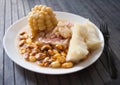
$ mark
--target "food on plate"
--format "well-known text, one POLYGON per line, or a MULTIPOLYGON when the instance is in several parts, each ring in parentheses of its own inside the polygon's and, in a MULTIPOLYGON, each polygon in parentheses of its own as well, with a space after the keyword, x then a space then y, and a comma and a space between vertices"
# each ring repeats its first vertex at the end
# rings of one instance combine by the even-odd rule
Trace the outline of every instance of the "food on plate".
POLYGON ((51 8, 44 5, 38 5, 40 6, 35 6, 35 7, 31 9, 33 10, 29 13, 28 18, 28 22, 31 29, 32 35, 35 36, 35 34, 39 31, 45 31, 43 30, 48 31, 50 31, 56 26, 58 22, 56 18, 54 13, 53 12, 51 8))
POLYGON ((66 59, 67 61, 78 62, 82 59, 86 58, 89 52, 86 44, 83 37, 81 36, 81 32, 80 31, 81 27, 79 25, 81 24, 74 24, 74 27, 71 28, 72 32, 72 37, 69 44, 69 48, 68 53, 66 59))
POLYGON ((86 27, 88 31, 87 32, 86 43, 88 47, 90 50, 94 50, 100 47, 101 43, 101 42, 98 37, 98 34, 95 28, 96 28, 93 24, 88 21, 89 22, 86 22, 84 26, 86 27))
POLYGON ((101 43, 101 41, 99 39, 98 34, 96 30, 96 26, 93 24, 88 20, 84 23, 77 26, 80 28, 79 31, 81 35, 84 39, 86 43, 89 50, 94 50, 100 47, 101 43))
POLYGON ((35 63, 39 66, 43 67, 60 68, 71 68, 82 60, 84 60, 88 58, 90 53, 100 47, 101 43, 98 36, 95 26, 89 21, 87 21, 83 23, 78 22, 78 23, 70 21, 63 19, 57 19, 57 18, 51 8, 44 5, 38 5, 40 6, 35 6, 32 10, 28 15, 28 23, 20 32, 18 36, 18 44, 19 52, 25 60, 30 62, 35 63))

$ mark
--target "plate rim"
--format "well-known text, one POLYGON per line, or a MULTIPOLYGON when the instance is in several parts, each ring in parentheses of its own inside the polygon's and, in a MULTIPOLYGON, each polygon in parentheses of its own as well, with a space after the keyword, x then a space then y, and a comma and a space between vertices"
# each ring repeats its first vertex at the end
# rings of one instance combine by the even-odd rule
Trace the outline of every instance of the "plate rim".
MULTIPOLYGON (((11 25, 10 26, 6 31, 4 36, 3 39, 3 46, 5 50, 6 53, 11 60, 15 63, 23 68, 33 72, 42 73, 43 74, 56 75, 67 74, 72 73, 83 70, 84 69, 88 67, 97 61, 100 57, 103 51, 104 47, 104 38, 102 33, 94 23, 92 22, 97 28, 97 32, 98 30, 100 34, 101 33, 103 40, 102 45, 103 43, 103 48, 101 49, 99 57, 98 57, 91 63, 87 65, 81 69, 77 70, 79 69, 74 69, 76 70, 68 72, 56 73, 52 73, 42 72, 30 69, 31 68, 26 68, 26 67, 20 64, 12 58, 11 57, 9 54, 9 53, 5 44, 5 42, 7 34, 12 27, 16 24, 20 22, 26 18, 28 17, 26 16, 18 20, 11 25)), ((79 15, 67 12, 54 11, 56 12, 54 13, 63 13, 72 15, 80 17, 84 19, 87 19, 79 15)), ((91 22, 91 21, 90 20, 90 22, 91 22)), ((26 62, 26 61, 25 60, 25 62, 26 62)), ((69 69, 69 68, 68 67, 68 69, 69 69)))

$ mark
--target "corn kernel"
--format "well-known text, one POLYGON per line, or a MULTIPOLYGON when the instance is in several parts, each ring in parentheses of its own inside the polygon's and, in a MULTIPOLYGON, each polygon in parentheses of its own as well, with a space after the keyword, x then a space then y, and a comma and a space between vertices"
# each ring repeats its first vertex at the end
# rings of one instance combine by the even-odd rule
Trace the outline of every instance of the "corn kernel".
POLYGON ((65 49, 66 54, 68 51, 68 49, 65 49))
POLYGON ((38 46, 41 46, 43 44, 37 41, 34 43, 38 46))
POLYGON ((62 57, 58 57, 57 59, 60 63, 64 63, 66 60, 64 56, 60 56, 62 57))
POLYGON ((25 48, 21 48, 19 52, 20 54, 24 54, 26 51, 26 49, 25 48))
POLYGON ((18 44, 20 48, 22 46, 25 44, 25 40, 21 40, 21 42, 20 40, 18 44))
POLYGON ((73 67, 73 63, 71 62, 66 62, 62 64, 62 68, 69 68, 73 67))
POLYGON ((61 55, 65 57, 66 57, 66 53, 65 52, 61 52, 61 55))
POLYGON ((44 65, 43 61, 42 63, 37 63, 38 65, 43 67, 44 65))
POLYGON ((29 61, 31 62, 35 62, 36 61, 36 57, 34 56, 29 56, 29 61))
POLYGON ((37 53, 35 56, 37 60, 40 60, 45 58, 47 56, 45 54, 41 53, 37 53))
POLYGON ((50 65, 48 64, 50 63, 46 62, 44 63, 44 67, 46 67, 50 65))
POLYGON ((49 65, 53 68, 59 68, 61 66, 60 62, 56 61, 53 62, 49 65))
POLYGON ((48 50, 53 48, 49 45, 43 45, 41 48, 41 50, 48 50))
POLYGON ((44 62, 48 62, 50 58, 48 57, 47 57, 42 61, 44 62))
POLYGON ((29 53, 24 53, 23 55, 24 59, 28 61, 29 59, 29 53))
POLYGON ((30 38, 29 37, 26 41, 27 44, 31 44, 32 43, 32 39, 30 38))
POLYGON ((64 49, 63 48, 63 46, 61 45, 56 45, 55 47, 60 50, 64 49))
POLYGON ((48 54, 52 56, 54 54, 52 50, 50 48, 48 51, 48 54))
POLYGON ((53 53, 55 54, 59 53, 57 50, 53 49, 53 53))
POLYGON ((32 50, 30 48, 26 48, 26 52, 31 53, 32 50))
POLYGON ((61 56, 58 52, 57 54, 53 55, 52 58, 55 59, 56 59, 61 56))

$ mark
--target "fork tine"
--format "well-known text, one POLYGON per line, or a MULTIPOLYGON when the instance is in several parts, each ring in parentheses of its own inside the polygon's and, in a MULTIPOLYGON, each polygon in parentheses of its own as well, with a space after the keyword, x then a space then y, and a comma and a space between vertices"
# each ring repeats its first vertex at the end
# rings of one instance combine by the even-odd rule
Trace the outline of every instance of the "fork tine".
POLYGON ((103 34, 108 35, 109 35, 109 31, 108 26, 107 24, 100 24, 100 30, 101 30, 103 34))
POLYGON ((100 26, 100 31, 102 31, 101 28, 101 23, 100 26))
POLYGON ((112 79, 113 77, 113 79, 117 78, 117 70, 115 66, 114 59, 112 57, 116 56, 115 55, 109 45, 109 40, 110 36, 109 29, 107 28, 109 28, 107 24, 103 24, 99 26, 101 27, 100 28, 103 34, 105 41, 104 53, 105 53, 107 59, 108 67, 108 71, 112 79))
POLYGON ((100 24, 100 29, 103 34, 105 34, 105 24, 100 24))
POLYGON ((107 28, 108 29, 107 24, 105 24, 105 25, 105 31, 106 35, 108 32, 107 28))
POLYGON ((104 31, 106 35, 107 33, 107 26, 108 25, 104 24, 104 31))
POLYGON ((100 24, 100 29, 103 34, 103 24, 100 24))
POLYGON ((105 27, 105 32, 107 36, 108 38, 109 36, 109 31, 107 23, 105 27))
POLYGON ((109 36, 109 32, 108 25, 106 25, 107 27, 107 32, 109 36))

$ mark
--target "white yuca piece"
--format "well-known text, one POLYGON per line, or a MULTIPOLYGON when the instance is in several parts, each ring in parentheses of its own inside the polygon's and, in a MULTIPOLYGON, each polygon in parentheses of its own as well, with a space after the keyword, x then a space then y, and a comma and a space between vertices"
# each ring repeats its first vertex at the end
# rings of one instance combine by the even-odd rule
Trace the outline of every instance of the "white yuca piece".
POLYGON ((88 29, 87 30, 86 34, 87 32, 86 43, 88 47, 88 49, 93 50, 94 50, 100 47, 101 43, 100 38, 99 40, 98 34, 96 30, 96 26, 90 22, 88 20, 84 25, 83 27, 88 29))
POLYGON ((88 20, 88 21, 79 25, 80 26, 80 30, 79 28, 81 36, 83 37, 87 45, 88 49, 93 50, 94 50, 100 47, 101 43, 101 41, 99 39, 98 34, 96 30, 96 26, 93 24, 88 20))
POLYGON ((67 61, 78 62, 82 59, 86 58, 86 57, 89 52, 87 49, 87 47, 86 43, 85 43, 83 38, 81 34, 80 33, 80 29, 81 29, 79 24, 75 24, 74 27, 71 28, 72 32, 72 37, 70 41, 68 53, 66 57, 66 59, 67 61))

